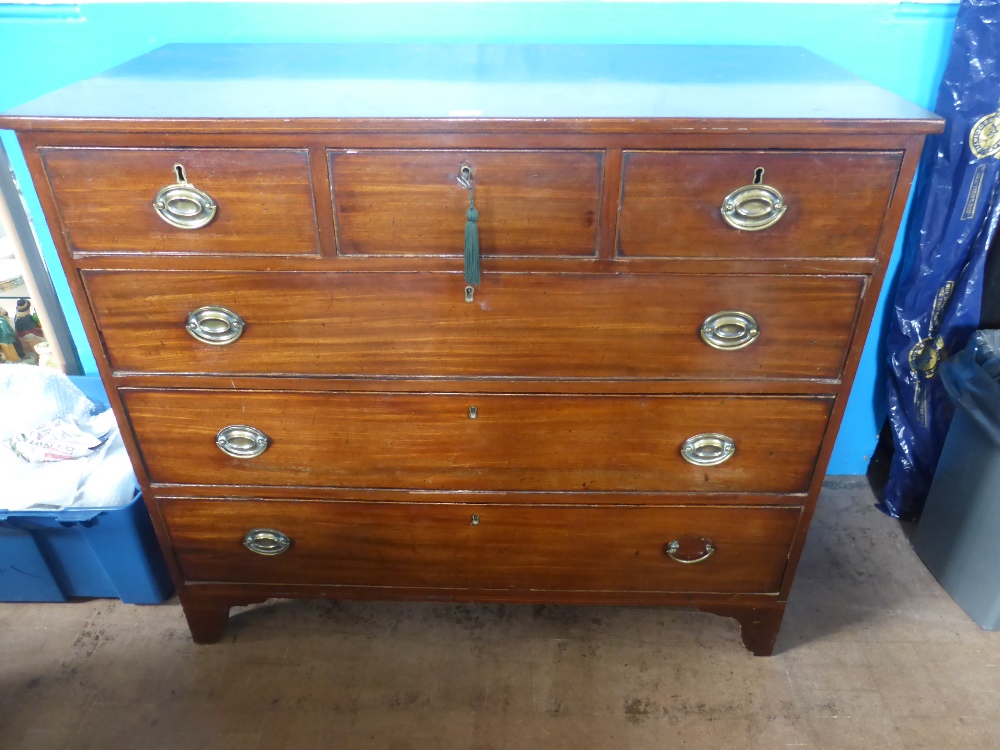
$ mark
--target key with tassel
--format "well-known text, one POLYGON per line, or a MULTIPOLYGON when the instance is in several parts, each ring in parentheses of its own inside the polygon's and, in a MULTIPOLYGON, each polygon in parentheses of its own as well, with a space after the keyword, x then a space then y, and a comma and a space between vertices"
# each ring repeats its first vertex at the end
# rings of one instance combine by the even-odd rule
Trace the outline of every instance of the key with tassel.
POLYGON ((469 206, 466 213, 466 221, 464 241, 464 277, 467 285, 466 292, 466 300, 471 301, 472 294, 470 290, 480 284, 481 277, 480 264, 480 251, 478 227, 479 213, 475 206, 472 166, 466 163, 461 166, 458 181, 469 193, 469 206))

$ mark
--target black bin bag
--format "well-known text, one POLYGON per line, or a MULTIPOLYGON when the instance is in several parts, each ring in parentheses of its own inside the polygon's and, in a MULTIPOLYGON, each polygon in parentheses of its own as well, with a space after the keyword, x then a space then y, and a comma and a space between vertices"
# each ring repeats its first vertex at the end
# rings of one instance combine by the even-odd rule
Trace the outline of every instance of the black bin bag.
MULTIPOLYGON (((1000 456, 1000 330, 978 330, 964 349, 947 360, 941 367, 941 381, 953 404, 978 426, 982 434, 988 437, 1000 456)), ((1000 486, 996 490, 1000 498, 1000 486)))

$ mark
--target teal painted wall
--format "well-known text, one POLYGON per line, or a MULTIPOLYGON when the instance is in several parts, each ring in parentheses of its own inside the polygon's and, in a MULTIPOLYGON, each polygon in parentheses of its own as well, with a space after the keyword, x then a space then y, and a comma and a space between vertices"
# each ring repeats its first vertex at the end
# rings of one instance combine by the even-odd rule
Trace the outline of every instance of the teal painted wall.
MULTIPOLYGON (((489 3, 321 4, 268 3, 98 4, 55 6, 0 5, 0 111, 86 77, 168 42, 229 41, 451 41, 799 45, 930 109, 947 55, 956 7, 949 4, 622 3, 585 2, 489 3)), ((831 474, 864 474, 884 413, 878 363, 882 358, 878 341, 885 300, 881 301, 829 469, 831 474)), ((12 133, 0 132, 28 202, 51 273, 88 373, 97 372, 23 163, 12 133)), ((898 266, 898 247, 889 274, 898 266)))

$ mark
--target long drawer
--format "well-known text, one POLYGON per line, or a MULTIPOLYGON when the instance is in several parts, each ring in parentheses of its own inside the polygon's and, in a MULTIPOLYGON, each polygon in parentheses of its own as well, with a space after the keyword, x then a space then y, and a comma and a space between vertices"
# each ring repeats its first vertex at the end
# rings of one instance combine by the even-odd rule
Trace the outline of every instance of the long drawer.
POLYGON ((771 593, 779 589, 801 513, 799 507, 568 507, 282 501, 213 501, 167 500, 160 504, 183 577, 189 581, 225 581, 445 588, 771 593))
POLYGON ((71 252, 77 253, 154 253, 180 255, 318 255, 318 230, 307 149, 239 149, 229 148, 187 149, 44 147, 39 150, 71 252))
POLYGON ((901 151, 765 151, 631 151, 625 153, 619 232, 619 254, 630 257, 711 257, 760 258, 873 257, 900 166, 901 151))
POLYGON ((804 492, 808 487, 833 400, 825 397, 614 396, 539 395, 192 391, 121 389, 151 482, 175 484, 287 486, 509 491, 804 492), (216 444, 220 435, 236 440, 229 447, 261 455, 233 458, 216 444), (261 432, 259 446, 255 440, 245 426, 261 432), (686 443, 689 459, 681 455, 686 443))
POLYGON ((844 361, 865 279, 854 276, 707 276, 580 274, 489 274, 472 303, 465 302, 461 275, 444 273, 284 273, 83 271, 83 278, 115 371, 182 373, 347 375, 360 376, 501 376, 551 378, 839 378, 844 361), (240 318, 241 323, 226 323, 219 312, 208 313, 209 324, 242 334, 228 345, 215 345, 196 339, 186 325, 191 314, 206 307, 220 307, 240 318))

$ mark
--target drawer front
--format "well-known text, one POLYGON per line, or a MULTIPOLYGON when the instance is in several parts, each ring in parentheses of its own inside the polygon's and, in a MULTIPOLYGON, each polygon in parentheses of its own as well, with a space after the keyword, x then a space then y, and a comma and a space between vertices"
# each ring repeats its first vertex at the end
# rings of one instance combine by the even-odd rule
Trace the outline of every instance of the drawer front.
POLYGON ((502 376, 550 378, 838 378, 843 366, 863 285, 862 277, 489 274, 472 304, 464 302, 462 277, 457 274, 217 273, 84 271, 83 276, 114 370, 135 372, 387 376, 502 376), (238 314, 245 323, 239 338, 225 347, 198 341, 184 326, 190 312, 206 306, 219 306, 238 314), (698 334, 713 313, 736 310, 751 315, 760 333, 744 348, 715 349, 698 334))
POLYGON ((900 152, 829 152, 783 151, 729 152, 637 151, 624 154, 623 190, 619 229, 619 255, 631 257, 727 257, 732 258, 873 257, 901 162, 900 152), (760 183, 775 189, 786 209, 770 227, 755 228, 775 217, 777 210, 769 211, 767 205, 775 196, 759 200, 748 190, 733 198, 736 211, 752 228, 736 229, 723 219, 723 201, 739 188, 752 185, 761 168, 760 183))
POLYGON ((319 253, 316 217, 307 150, 286 149, 146 149, 42 147, 39 151, 72 252, 77 253, 147 253, 229 255, 313 255, 319 253), (216 206, 215 215, 203 226, 193 226, 210 217, 197 209, 183 188, 193 188, 204 193, 216 206), (188 223, 178 227, 159 214, 153 204, 159 195, 166 202, 162 210, 168 218, 188 223), (161 194, 161 189, 180 186, 161 194))
POLYGON ((830 397, 609 396, 187 391, 125 389, 121 392, 152 483, 182 484, 517 491, 597 491, 806 492, 833 401, 830 397), (731 439, 735 449, 723 463, 706 466, 689 463, 680 453, 689 437, 717 433, 731 439), (266 435, 266 451, 254 458, 232 458, 215 445, 224 427, 247 425, 266 435))
POLYGON ((447 588, 769 593, 778 592, 801 513, 800 508, 636 507, 574 507, 341 503, 266 501, 249 502, 168 500, 160 503, 183 576, 190 581, 223 581, 447 588), (257 554, 243 545, 246 533, 257 528, 281 531, 290 541, 287 551, 272 555, 257 554), (664 552, 673 540, 679 543, 674 555, 683 559, 706 558, 698 563, 678 563, 664 552))
POLYGON ((603 154, 597 151, 488 151, 354 150, 329 152, 340 253, 345 255, 462 256, 469 192, 458 181, 463 164, 471 167, 481 251, 484 256, 593 256, 596 252, 603 154))

